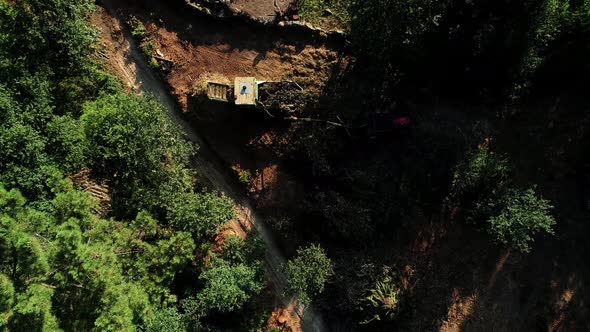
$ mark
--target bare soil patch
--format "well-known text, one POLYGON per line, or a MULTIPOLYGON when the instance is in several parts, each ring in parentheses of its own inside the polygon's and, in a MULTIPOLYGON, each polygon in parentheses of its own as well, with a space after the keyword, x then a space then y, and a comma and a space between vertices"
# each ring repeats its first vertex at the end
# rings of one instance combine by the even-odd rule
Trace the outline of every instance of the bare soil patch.
POLYGON ((277 9, 284 13, 288 8, 289 4, 293 2, 292 0, 233 0, 229 5, 237 10, 247 13, 248 15, 262 19, 269 19, 271 20, 275 18, 277 9))
POLYGON ((174 65, 165 77, 185 112, 187 111, 187 96, 200 75, 207 73, 218 73, 231 79, 237 76, 253 76, 260 80, 272 80, 293 79, 312 91, 321 91, 338 61, 338 53, 323 43, 316 44, 304 35, 288 36, 269 29, 236 23, 224 23, 194 12, 184 5, 163 3, 152 1, 149 6, 142 2, 128 1, 105 1, 118 10, 122 16, 136 16, 146 24, 147 38, 166 57, 173 61, 174 65))

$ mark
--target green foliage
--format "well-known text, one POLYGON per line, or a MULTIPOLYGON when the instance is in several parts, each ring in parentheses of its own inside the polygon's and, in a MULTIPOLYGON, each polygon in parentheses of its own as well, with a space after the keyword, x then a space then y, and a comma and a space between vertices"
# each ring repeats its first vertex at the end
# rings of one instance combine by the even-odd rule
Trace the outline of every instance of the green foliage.
POLYGON ((264 244, 259 237, 250 237, 245 241, 235 236, 230 236, 225 239, 223 250, 219 253, 212 253, 211 262, 199 278, 205 286, 193 297, 184 301, 183 306, 188 316, 197 322, 201 317, 211 313, 226 313, 235 312, 242 308, 251 298, 260 292, 264 285, 262 262, 264 251, 264 244))
POLYGON ((246 265, 242 263, 236 264, 231 264, 223 260, 219 259, 214 261, 209 269, 202 273, 199 279, 204 282, 205 286, 196 296, 198 302, 205 313, 211 312, 213 310, 224 313, 231 312, 237 310, 253 296, 261 291, 263 287, 260 270, 257 266, 246 265))
POLYGON ((56 159, 62 161, 62 167, 65 171, 70 172, 77 171, 87 164, 87 155, 90 148, 87 143, 83 129, 78 120, 74 119, 69 116, 59 116, 53 118, 47 126, 47 138, 48 136, 47 149, 52 151, 56 159))
POLYGON ((264 326, 268 325, 271 315, 270 311, 258 311, 250 314, 247 318, 248 319, 243 319, 240 323, 240 328, 239 326, 240 331, 256 332, 263 331, 269 331, 269 329, 265 329, 264 326))
POLYGON ((142 40, 146 35, 146 30, 145 26, 137 17, 133 16, 131 16, 128 20, 127 22, 131 28, 132 30, 132 36, 140 40, 142 40))
POLYGON ((368 295, 364 299, 364 310, 369 311, 370 317, 362 322, 362 324, 367 324, 373 321, 392 320, 397 316, 400 308, 400 290, 397 284, 397 278, 389 273, 387 273, 378 280, 377 280, 373 288, 367 291, 368 295))
POLYGON ((246 241, 235 235, 230 235, 224 239, 224 246, 222 252, 218 254, 220 258, 228 262, 236 264, 243 263, 253 263, 260 262, 264 256, 265 250, 264 242, 261 237, 250 235, 246 241))
POLYGON ((133 212, 143 208, 156 213, 171 203, 178 194, 186 193, 192 190, 192 175, 186 166, 193 150, 181 135, 177 127, 167 118, 163 109, 154 99, 131 95, 118 94, 104 96, 84 107, 84 114, 81 118, 87 138, 92 146, 91 159, 97 172, 110 178, 119 200, 118 205, 113 208, 121 212, 133 212))
POLYGON ((13 306, 14 302, 14 287, 9 277, 3 274, 0 274, 0 328, 4 327, 8 322, 11 315, 10 311, 13 306))
POLYGON ((349 22, 348 4, 348 0, 302 0, 298 2, 299 9, 299 13, 304 20, 308 22, 329 28, 338 27, 346 27, 349 22), (336 22, 333 22, 335 18, 336 22))
POLYGON ((333 272, 333 268, 331 260, 327 257, 325 251, 318 245, 313 244, 305 248, 301 248, 297 250, 297 256, 292 260, 288 261, 286 269, 288 280, 288 291, 292 294, 298 296, 299 300, 304 303, 310 303, 315 296, 323 292, 326 283, 333 272))
POLYGON ((27 194, 33 196, 41 194, 44 186, 43 181, 44 176, 41 167, 49 162, 48 157, 44 152, 46 139, 42 136, 29 125, 20 122, 15 120, 6 122, 0 126, 0 149, 3 155, 3 161, 0 165, 0 181, 10 186, 19 186, 27 194))
POLYGON ((483 191, 493 190, 504 185, 509 177, 509 168, 506 159, 496 155, 490 149, 486 143, 478 148, 476 152, 464 162, 458 166, 458 168, 454 175, 452 185, 456 193, 463 195, 472 195, 474 190, 485 190, 483 191))
POLYGON ((151 57, 149 59, 149 63, 150 67, 152 67, 154 69, 160 69, 161 67, 157 60, 155 58, 151 57))
POLYGON ((141 43, 141 48, 145 55, 148 57, 149 61, 149 65, 154 69, 160 69, 160 65, 156 59, 154 57, 156 51, 156 47, 153 41, 149 40, 151 41, 146 41, 141 43))
POLYGON ((487 98, 489 102, 513 102, 533 91, 536 83, 540 89, 542 83, 556 90, 569 86, 581 87, 587 80, 588 71, 584 69, 584 58, 588 58, 588 49, 583 45, 590 31, 590 1, 552 0, 514 1, 503 3, 486 1, 416 0, 374 0, 368 1, 350 0, 351 32, 352 43, 359 56, 367 65, 364 69, 380 78, 375 88, 385 90, 383 96, 387 97, 393 95, 415 98, 420 96, 415 92, 462 97, 472 94, 481 102, 481 97, 487 98), (573 83, 562 71, 566 71, 580 80, 573 83))
MULTIPOLYGON (((63 193, 67 201, 82 202, 65 205, 73 211, 60 212, 60 219, 66 219, 54 229, 55 234, 49 248, 52 266, 56 271, 51 277, 51 282, 57 288, 53 300, 60 305, 55 309, 64 326, 74 330, 134 331, 135 321, 140 321, 150 309, 147 294, 131 279, 126 278, 112 242, 107 236, 99 236, 110 223, 105 220, 101 220, 92 215, 89 204, 83 202, 89 199, 86 193, 74 191, 63 193)), ((59 195, 54 201, 59 201, 59 195)))
POLYGON ((242 170, 239 172, 239 176, 238 176, 240 183, 245 184, 249 184, 251 180, 251 175, 249 171, 247 170, 242 170))
POLYGON ((171 223, 175 228, 193 233, 196 238, 203 238, 212 235, 221 224, 234 217, 233 203, 227 198, 213 193, 185 193, 176 196, 169 209, 168 213, 168 217, 171 223))
POLYGON ((184 320, 184 316, 174 307, 169 307, 167 308, 160 308, 155 310, 153 316, 147 320, 146 326, 144 330, 146 332, 183 332, 187 331, 184 320))
POLYGON ((451 204, 462 204, 462 206, 469 221, 477 221, 490 215, 497 209, 497 204, 501 196, 504 192, 510 181, 510 169, 506 159, 493 153, 487 143, 478 147, 476 151, 464 161, 459 164, 454 172, 451 190, 451 204))
MULTIPOLYGON (((584 39, 590 28, 590 1, 586 0, 577 1, 565 0, 544 0, 537 8, 533 9, 534 16, 532 20, 525 51, 521 62, 518 67, 518 78, 512 87, 510 97, 516 99, 529 92, 536 74, 546 63, 550 61, 553 55, 559 53, 564 41, 569 39, 569 43, 577 43, 576 38, 584 39)), ((577 59, 574 63, 578 66, 577 59)))
POLYGON ((42 59, 47 59, 51 68, 57 73, 77 72, 84 69, 89 62, 89 56, 93 51, 97 32, 86 23, 86 18, 93 8, 93 2, 85 0, 78 0, 65 2, 56 0, 42 1, 30 0, 10 4, 4 1, 0 5, 2 31, 18 31, 18 33, 7 33, 2 35, 1 43, 3 51, 12 51, 12 55, 17 57, 14 62, 19 65, 33 63, 42 59))
POLYGON ((171 294, 170 289, 175 276, 190 264, 196 246, 190 234, 185 232, 172 232, 166 228, 162 228, 154 218, 145 211, 141 211, 130 224, 114 223, 109 224, 107 228, 99 231, 114 235, 115 250, 126 274, 139 282, 148 294, 154 303, 172 303, 176 302, 175 296, 171 294))
POLYGON ((194 296, 191 296, 186 298, 181 301, 181 306, 185 320, 186 325, 188 331, 198 331, 202 330, 201 318, 204 315, 203 308, 194 296))
POLYGON ((8 325, 8 331, 42 331, 55 332, 62 331, 58 325, 58 321, 51 311, 51 298, 55 291, 42 284, 32 284, 27 288, 25 292, 18 295, 17 300, 13 308, 13 314, 10 318, 8 325))
MULTIPOLYGON (((135 331, 142 325, 159 331, 164 326, 172 331, 184 330, 179 314, 173 306, 178 300, 171 287, 180 273, 199 277, 190 267, 198 245, 222 223, 233 215, 232 203, 216 194, 195 193, 192 174, 187 165, 193 150, 165 114, 165 110, 151 98, 122 94, 119 84, 92 60, 97 33, 86 21, 94 5, 90 0, 50 1, 27 0, 10 2, 0 1, 0 331, 135 331), (63 174, 76 172, 84 166, 92 170, 91 177, 107 181, 112 190, 110 219, 101 219, 92 212, 97 202, 86 193, 77 190, 63 174), (178 219, 166 219, 169 213, 178 219)), ((259 266, 247 265, 260 277, 259 266)), ((199 325, 193 320, 191 327, 199 325)))
POLYGON ((133 321, 141 318, 149 307, 146 296, 132 282, 126 281, 110 243, 89 236, 93 228, 106 222, 92 216, 86 193, 71 191, 58 193, 52 204, 54 213, 48 214, 32 209, 16 190, 7 191, 0 188, 2 206, 0 230, 0 249, 3 254, 0 258, 0 273, 10 277, 14 295, 12 303, 7 302, 9 315, 5 322, 9 330, 18 331, 40 330, 47 331, 58 331, 58 325, 77 330, 88 330, 92 329, 120 331, 133 330, 133 321))
POLYGON ((391 62, 402 60, 406 62, 419 53, 424 51, 423 47, 425 36, 437 27, 444 12, 447 1, 425 0, 376 0, 372 1, 350 0, 351 28, 353 41, 360 53, 382 63, 386 61, 391 62))
MULTIPOLYGON (((87 22, 87 18, 94 6, 92 1, 86 0, 63 1, 55 0, 44 1, 29 0, 10 3, 3 1, 0 5, 0 47, 0 82, 12 82, 8 86, 19 94, 23 104, 36 105, 29 111, 36 112, 44 111, 47 116, 48 105, 53 104, 61 114, 78 112, 84 101, 101 93, 112 79, 97 69, 99 67, 90 59, 95 50, 94 44, 97 38, 97 32, 87 22)), ((37 116, 38 120, 44 119, 37 116)))
POLYGON ((461 207, 464 211, 467 220, 483 225, 494 240, 503 244, 524 252, 529 252, 534 235, 540 232, 553 233, 552 227, 555 223, 554 219, 549 213, 552 207, 548 201, 538 197, 532 189, 522 190, 515 189, 511 182, 510 171, 507 160, 498 157, 492 153, 487 145, 483 145, 471 156, 457 167, 454 177, 449 201, 452 205, 461 207))
POLYGON ((0 181, 11 187, 18 187, 29 198, 42 198, 47 196, 46 177, 56 168, 70 172, 85 164, 85 150, 83 134, 75 118, 85 101, 114 88, 111 77, 98 69, 98 65, 91 60, 96 38, 95 30, 87 24, 87 17, 93 7, 92 2, 87 0, 67 1, 42 1, 28 0, 8 3, 4 1, 0 3, 0 86, 0 110, 2 114, 0 124, 0 145, 3 155, 0 165, 0 181))
POLYGON ((499 214, 491 217, 488 221, 489 225, 489 232, 495 240, 523 252, 528 252, 532 249, 530 246, 534 239, 534 235, 541 232, 549 234, 554 234, 552 227, 555 223, 554 219, 548 212, 553 208, 548 201, 538 197, 532 188, 525 190, 510 190, 503 198, 502 204, 503 208, 499 214))

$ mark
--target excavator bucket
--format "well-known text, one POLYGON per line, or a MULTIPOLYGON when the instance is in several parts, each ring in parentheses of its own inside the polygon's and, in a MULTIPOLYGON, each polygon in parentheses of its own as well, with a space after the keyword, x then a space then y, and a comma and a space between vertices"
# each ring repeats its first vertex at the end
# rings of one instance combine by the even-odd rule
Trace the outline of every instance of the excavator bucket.
POLYGON ((207 97, 212 100, 222 101, 225 102, 229 102, 228 97, 230 90, 231 86, 223 84, 214 82, 208 82, 207 85, 207 97))

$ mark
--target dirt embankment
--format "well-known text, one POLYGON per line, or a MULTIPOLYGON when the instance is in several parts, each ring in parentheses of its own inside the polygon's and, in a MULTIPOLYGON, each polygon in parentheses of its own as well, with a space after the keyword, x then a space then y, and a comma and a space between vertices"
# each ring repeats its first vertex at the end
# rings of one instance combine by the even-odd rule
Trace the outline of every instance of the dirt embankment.
POLYGON ((217 16, 224 11, 229 12, 229 15, 237 15, 241 14, 263 22, 266 21, 273 22, 281 13, 285 13, 289 8, 290 4, 294 2, 293 0, 235 0, 224 2, 205 0, 186 0, 187 3, 194 6, 199 6, 208 9, 213 10, 217 9, 217 16))
POLYGON ((221 74, 231 78, 238 76, 254 76, 260 80, 277 80, 288 78, 295 80, 315 91, 321 90, 331 74, 333 67, 337 65, 338 53, 322 42, 318 43, 304 34, 292 34, 287 36, 278 32, 271 28, 257 27, 246 24, 219 21, 196 12, 187 7, 182 1, 167 3, 152 1, 145 2, 137 1, 104 1, 124 17, 133 15, 146 23, 147 35, 150 43, 166 57, 173 61, 174 65, 166 77, 174 95, 179 101, 184 111, 187 112, 187 96, 200 75, 208 72, 221 74))
POLYGON ((311 36, 327 39, 332 38, 342 41, 347 39, 346 33, 343 28, 341 19, 335 16, 330 11, 324 12, 325 16, 321 26, 302 20, 299 14, 299 7, 296 0, 235 0, 227 1, 205 0, 185 0, 190 7, 199 12, 206 15, 227 20, 238 20, 249 24, 271 26, 286 31, 286 30, 303 32, 311 36))
MULTIPOLYGON (((200 180, 232 199, 236 205, 237 218, 228 224, 230 231, 240 236, 244 236, 252 230, 257 231, 262 237, 266 244, 267 251, 265 259, 267 273, 274 293, 273 305, 277 322, 270 322, 275 324, 279 323, 294 331, 308 330, 313 331, 321 331, 325 330, 322 318, 313 308, 309 307, 304 312, 297 299, 282 296, 286 283, 286 279, 281 267, 285 264, 285 259, 275 243, 271 234, 251 206, 249 200, 233 179, 228 167, 193 128, 183 118, 178 104, 182 105, 182 98, 174 99, 170 94, 166 85, 155 71, 149 65, 147 59, 140 49, 132 42, 130 34, 124 31, 123 23, 119 17, 110 14, 116 11, 123 15, 123 10, 118 2, 112 6, 109 1, 105 1, 106 10, 99 6, 92 20, 101 32, 101 45, 99 53, 112 72, 116 74, 125 84, 129 90, 138 93, 151 93, 163 104, 172 120, 180 125, 187 137, 201 149, 193 161, 193 165, 200 175, 200 180)), ((208 54, 211 62, 214 57, 216 45, 193 46, 198 54, 208 54)), ((216 62, 228 70, 234 70, 222 62, 216 62)), ((272 67, 267 65, 268 71, 272 67)))

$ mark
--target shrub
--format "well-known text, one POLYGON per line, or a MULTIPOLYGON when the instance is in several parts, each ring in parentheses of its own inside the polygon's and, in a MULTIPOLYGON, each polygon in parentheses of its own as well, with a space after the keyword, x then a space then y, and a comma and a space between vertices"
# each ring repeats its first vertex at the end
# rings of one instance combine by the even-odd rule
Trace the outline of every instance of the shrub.
POLYGON ((240 183, 245 184, 249 184, 251 180, 251 176, 249 171, 247 170, 241 170, 239 173, 239 179, 240 183))
POLYGON ((231 312, 239 309, 253 296, 261 291, 264 285, 261 279, 261 275, 259 267, 254 265, 239 264, 233 265, 220 259, 216 259, 213 263, 211 268, 200 275, 199 279, 206 285, 197 295, 196 298, 204 313, 208 313, 214 311, 225 313, 231 312))
POLYGON ((252 178, 251 172, 247 169, 243 169, 239 164, 235 164, 237 165, 232 166, 232 170, 236 173, 240 182, 241 183, 247 185, 249 184, 252 178))
POLYGON ((479 223, 491 236, 495 241, 524 252, 529 252, 534 235, 543 231, 549 234, 553 234, 552 226, 556 223, 554 219, 548 212, 552 207, 548 201, 538 197, 532 189, 522 190, 514 188, 509 175, 510 171, 507 160, 492 153, 485 143, 469 158, 458 166, 454 176, 449 203, 463 208, 466 220, 479 223))
POLYGON ((506 183, 509 178, 509 174, 510 170, 506 159, 493 153, 489 148, 487 142, 478 147, 478 150, 465 161, 459 164, 453 176, 452 189, 453 195, 471 195, 477 192, 495 191, 499 189, 506 183))
POLYGON ((87 152, 89 148, 86 139, 83 128, 79 121, 69 116, 56 116, 49 122, 47 127, 48 147, 61 162, 64 170, 69 171, 76 171, 82 168, 87 163, 87 152))
POLYGON ((299 12, 303 19, 317 25, 328 28, 339 27, 344 27, 348 26, 350 20, 350 16, 348 12, 348 0, 301 0, 298 2, 299 8, 299 12))
POLYGON ((233 264, 245 263, 248 264, 256 264, 263 259, 265 252, 265 244, 262 238, 258 235, 253 235, 251 234, 244 240, 235 235, 230 235, 225 238, 224 243, 223 250, 219 253, 219 257, 224 260, 233 264))
POLYGON ((552 227, 555 223, 554 218, 548 213, 551 208, 550 202, 537 196, 533 189, 526 190, 511 190, 503 196, 502 203, 503 208, 499 214, 492 217, 488 220, 489 226, 488 231, 495 240, 523 252, 529 252, 534 235, 540 232, 544 232, 550 234, 554 234, 552 227))
POLYGON ((214 193, 184 193, 176 196, 168 211, 168 218, 173 226, 177 229, 190 232, 197 238, 203 239, 214 234, 218 226, 234 217, 233 203, 227 198, 214 193))
POLYGON ((379 321, 384 320, 391 320, 397 316, 400 306, 400 290, 397 285, 395 276, 390 273, 386 273, 381 279, 376 281, 375 286, 371 289, 367 291, 368 295, 363 300, 365 306, 363 309, 370 312, 370 317, 360 323, 362 324, 367 324, 375 320, 379 321))
POLYGON ((332 262, 327 256, 324 250, 318 245, 312 244, 311 246, 304 248, 297 249, 297 256, 292 260, 287 263, 288 289, 290 293, 298 296, 299 300, 303 303, 310 303, 313 297, 323 292, 325 284, 333 272, 332 262))
POLYGON ((137 17, 133 16, 131 16, 127 22, 131 28, 132 36, 140 40, 144 38, 145 38, 147 32, 145 26, 137 17))
POLYGON ((145 329, 146 332, 182 332, 186 331, 186 328, 183 315, 179 313, 177 309, 173 307, 165 308, 155 309, 154 316, 148 319, 145 329))
POLYGON ((507 159, 493 153, 489 148, 487 143, 484 143, 468 158, 457 166, 453 176, 449 201, 450 205, 461 206, 465 211, 465 216, 468 221, 476 222, 480 220, 484 220, 497 211, 499 199, 507 187, 510 181, 510 170, 507 159))

